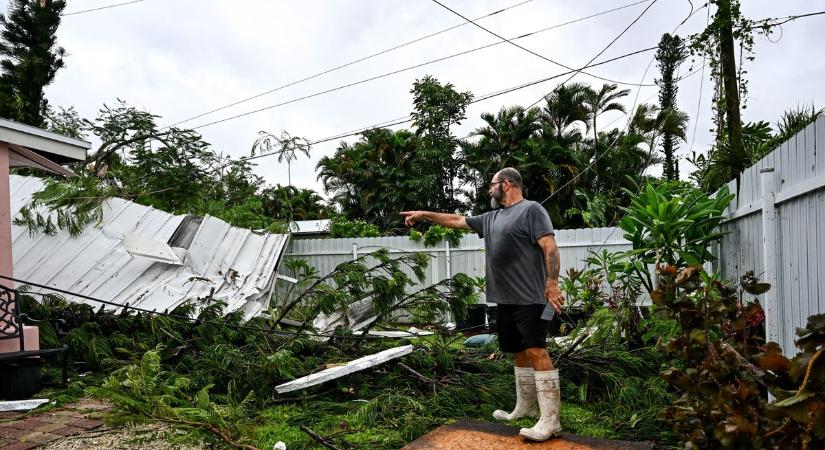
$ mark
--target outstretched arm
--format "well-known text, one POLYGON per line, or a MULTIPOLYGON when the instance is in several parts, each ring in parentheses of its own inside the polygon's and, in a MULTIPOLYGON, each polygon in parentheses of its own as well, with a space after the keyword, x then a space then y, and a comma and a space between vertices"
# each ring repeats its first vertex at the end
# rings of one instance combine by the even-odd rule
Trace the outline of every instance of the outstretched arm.
POLYGON ((400 214, 405 217, 405 225, 412 226, 417 222, 426 221, 450 228, 467 229, 471 229, 467 223, 464 216, 456 214, 442 213, 426 211, 405 211, 400 214))
POLYGON ((545 297, 557 313, 561 314, 561 308, 564 303, 564 297, 559 287, 558 281, 560 268, 560 261, 558 248, 555 239, 553 235, 548 234, 538 239, 537 243, 541 248, 544 256, 546 277, 545 288, 545 297))

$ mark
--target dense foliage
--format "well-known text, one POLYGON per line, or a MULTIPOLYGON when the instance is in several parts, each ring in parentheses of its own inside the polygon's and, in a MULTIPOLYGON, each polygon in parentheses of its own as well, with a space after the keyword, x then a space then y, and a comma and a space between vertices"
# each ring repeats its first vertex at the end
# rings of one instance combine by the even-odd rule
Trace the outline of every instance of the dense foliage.
POLYGON ((56 45, 57 38, 56 33, 61 21, 61 15, 67 4, 62 0, 55 0, 43 2, 24 0, 11 0, 8 4, 7 14, 0 16, 0 56, 0 117, 6 118, 39 127, 43 125, 49 110, 48 102, 44 94, 44 88, 52 83, 58 70, 64 66, 65 49, 56 45))
POLYGON ((79 118, 75 112, 66 110, 51 119, 48 126, 57 130, 72 127, 80 134, 92 133, 102 144, 91 154, 89 164, 79 165, 74 169, 80 176, 64 180, 45 178, 45 189, 33 194, 33 201, 23 208, 16 222, 50 234, 64 228, 76 235, 89 225, 102 221, 102 204, 107 198, 116 196, 176 214, 212 215, 239 227, 284 231, 290 220, 306 220, 330 217, 335 213, 315 191, 286 186, 269 186, 255 173, 251 162, 226 160, 219 155, 196 132, 174 128, 160 128, 157 124, 158 117, 120 102, 116 107, 105 106, 93 122, 79 118))

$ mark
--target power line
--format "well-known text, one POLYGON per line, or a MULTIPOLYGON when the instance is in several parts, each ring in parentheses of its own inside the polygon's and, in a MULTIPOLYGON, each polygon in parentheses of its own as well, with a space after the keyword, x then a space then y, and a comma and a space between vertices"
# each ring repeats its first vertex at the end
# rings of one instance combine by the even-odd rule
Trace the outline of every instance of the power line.
MULTIPOLYGON (((195 130, 232 120, 301 101, 358 85, 373 81, 393 75, 442 61, 501 44, 503 42, 496 42, 490 44, 461 52, 392 71, 332 88, 288 100, 283 102, 249 111, 224 118, 190 128, 195 130)), ((604 61, 598 64, 589 65, 583 68, 591 67, 618 59, 622 57, 604 61)), ((632 55, 639 52, 623 55, 623 57, 632 55)), ((656 47, 652 47, 641 51, 648 51, 656 47)), ((575 72, 574 70, 564 74, 575 72)))
MULTIPOLYGON (((697 131, 698 129, 699 115, 701 112, 701 108, 703 92, 704 76, 704 68, 706 64, 707 55, 703 54, 703 60, 702 73, 700 81, 697 106, 697 110, 695 122, 691 140, 690 148, 688 153, 692 153, 694 147, 697 131)), ((706 29, 709 24, 710 16, 710 10, 708 7, 707 13, 706 24, 706 29)))
MULTIPOLYGON (((406 115, 364 127, 357 128, 350 131, 335 134, 331 136, 314 140, 309 142, 310 146, 331 141, 339 140, 347 137, 356 136, 368 130, 381 127, 389 127, 405 124, 413 120, 406 115)), ((572 71, 568 71, 560 74, 501 90, 482 96, 470 102, 472 104, 502 95, 527 87, 554 79, 572 73, 572 71)), ((616 59, 627 57, 655 49, 657 47, 652 47, 616 57, 610 60, 603 61, 592 65, 595 66, 610 62, 616 59)), ((266 153, 237 159, 228 163, 246 161, 275 155, 278 153, 266 153)), ((688 73, 677 80, 677 82, 696 74, 698 69, 688 73)), ((457 139, 465 139, 475 136, 474 132, 457 139)), ((607 125, 614 123, 618 118, 610 122, 607 125)))
MULTIPOLYGON (((670 34, 674 34, 680 27, 686 23, 689 18, 700 10, 694 10, 693 4, 691 0, 687 0, 689 1, 691 7, 691 11, 689 15, 681 22, 674 29, 670 34)), ((615 215, 609 226, 613 228, 603 242, 598 248, 599 249, 603 248, 619 227, 613 227, 616 217, 615 215)), ((600 155, 597 156, 593 163, 585 169, 585 171, 591 167, 599 158, 608 152, 612 151, 619 137, 618 134, 609 148, 604 152, 600 155)), ((647 73, 655 58, 655 56, 649 63, 642 77, 642 81, 646 77, 647 73)), ((628 121, 625 127, 626 131, 628 129, 632 118, 632 116, 628 121)), ((637 90, 636 99, 637 100, 641 90, 637 90)), ((620 223, 626 215, 626 212, 619 221, 620 223)), ((709 3, 708 1, 703 7, 708 7, 709 3)), ((702 64, 702 69, 703 71, 706 64, 702 64)), ((634 99, 634 109, 635 107, 635 101, 634 99)), ((708 12, 709 15, 709 9, 708 12)))
MULTIPOLYGON (((489 94, 479 97, 471 101, 470 104, 476 103, 539 84, 573 73, 575 70, 561 73, 508 88, 489 94)), ((339 134, 310 142, 311 146, 317 144, 360 134, 366 130, 374 128, 378 125, 389 126, 399 125, 413 120, 409 118, 406 119, 400 118, 396 121, 391 123, 384 122, 373 126, 358 129, 358 130, 343 134, 339 134)), ((656 49, 656 47, 650 47, 625 54, 606 60, 596 63, 592 63, 587 67, 594 67, 612 62, 656 49)), ((243 161, 275 155, 275 153, 268 153, 257 155, 244 158, 240 158, 235 161, 243 161)))
MULTIPOLYGON (((496 42, 438 58, 371 77, 311 94, 301 97, 232 116, 203 124, 192 128, 193 129, 198 129, 264 111, 332 92, 379 79, 425 66, 496 46, 505 43, 505 41, 496 41, 496 42)), ((586 17, 547 27, 513 38, 513 40, 522 39, 532 35, 544 32, 611 12, 640 3, 636 2, 616 8, 591 15, 586 17)), ((192 119, 188 119, 182 122, 178 122, 170 126, 185 122, 192 119)), ((197 117, 199 117, 210 113, 206 113, 197 117)))
POLYGON ((769 19, 765 19, 758 21, 754 22, 753 28, 764 28, 781 25, 798 19, 821 15, 825 14, 825 11, 819 11, 815 12, 796 15, 791 15, 779 18, 769 19))
MULTIPOLYGON (((634 25, 639 21, 656 2, 658 0, 653 0, 643 11, 614 38, 599 52, 592 58, 588 62, 585 66, 593 62, 597 58, 605 52, 616 42, 634 25)), ((566 80, 561 84, 563 85, 567 83, 579 73, 585 73, 580 70, 579 70, 574 73, 566 80)), ((545 96, 542 97, 531 104, 528 108, 538 104, 545 96)), ((641 82, 636 85, 640 88, 646 84, 643 84, 644 76, 641 82)), ((655 84, 651 85, 655 87, 655 84)))
MULTIPOLYGON (((812 13, 796 16, 788 16, 783 22, 772 24, 775 25, 780 25, 796 19, 796 18, 807 17, 825 14, 825 11, 818 12, 812 13)), ((606 243, 619 227, 615 227, 606 238, 605 241, 598 247, 600 248, 604 247, 606 243)), ((703 64, 702 69, 703 73, 702 78, 702 83, 704 79, 704 68, 706 64, 703 64)), ((698 196, 689 206, 689 207, 693 205, 699 198, 698 196)), ((626 212, 619 221, 620 223, 627 214, 626 212)), ((681 23, 677 28, 678 29, 687 19, 681 23)), ((700 89, 700 103, 701 101, 701 87, 700 89)), ((611 227, 615 221, 611 221, 611 227)), ((708 23, 709 21, 709 10, 708 12, 708 23)), ((691 151, 693 146, 693 142, 691 145, 691 151)), ((698 114, 696 120, 698 123, 698 114)), ((709 5, 705 4, 705 8, 709 5)), ((764 22, 770 19, 765 19, 764 22)), ((695 128, 694 130, 694 137, 695 135, 695 128)), ((691 5, 692 7, 692 2, 691 5)), ((783 19, 778 19, 781 20, 783 19)), ((674 32, 675 34, 675 29, 674 32)))
MULTIPOLYGON (((581 171, 572 178, 566 183, 552 193, 539 204, 543 204, 552 198, 559 192, 585 173, 591 168, 605 155, 614 149, 616 143, 621 135, 620 132, 604 152, 595 155, 593 161, 581 171)), ((635 110, 641 90, 640 87, 636 93, 635 99, 630 111, 631 113, 625 126, 624 130, 628 130, 632 118, 633 110, 635 110)), ((675 27, 671 34, 675 33, 681 26, 685 24, 690 17, 699 10, 694 10, 691 2, 691 12, 686 18, 675 27)), ((640 84, 643 82, 655 58, 651 59, 644 72, 640 84)), ((631 25, 640 19, 640 15, 631 25)), ((612 236, 612 232, 605 241, 612 236)), ((629 26, 623 32, 628 30, 629 26)), ((704 7, 708 7, 706 3, 704 7)), ((542 99, 539 99, 535 104, 542 99)))
POLYGON ((132 0, 134 1, 122 2, 124 3, 113 4, 85 10, 74 11, 61 14, 61 16, 69 16, 98 11, 101 10, 113 8, 127 5, 142 2, 145 0, 132 0))
MULTIPOLYGON (((569 70, 576 70, 571 67, 549 58, 545 56, 520 45, 478 24, 471 19, 450 8, 442 3, 438 0, 431 0, 435 3, 454 14, 484 31, 494 36, 503 41, 508 43, 541 59, 569 70)), ((610 79, 582 71, 580 68, 578 71, 592 77, 613 83, 636 86, 636 84, 623 82, 610 79)), ((645 9, 642 14, 643 15, 657 0, 653 0, 645 9)), ((600 56, 603 52, 601 52, 589 62, 592 62, 596 57, 600 56)))
MULTIPOLYGON (((581 73, 583 69, 607 63, 633 55, 648 51, 654 50, 658 47, 652 47, 636 51, 594 64, 593 61, 606 51, 635 24, 639 21, 642 17, 657 0, 653 0, 653 2, 614 38, 584 66, 578 69, 571 69, 570 71, 502 90, 473 100, 469 103, 476 103, 491 98, 551 80, 565 75, 572 74, 564 83, 569 82, 577 73, 581 73)), ((310 142, 313 145, 359 134, 366 130, 374 128, 375 126, 363 128, 343 134, 339 134, 310 142)), ((402 117, 384 126, 393 126, 403 124, 411 121, 412 119, 402 117)), ((245 161, 273 155, 275 153, 268 153, 239 159, 238 161, 245 161)), ((673 31, 674 33, 696 12, 691 7, 691 11, 688 15, 673 31)), ((598 159, 563 186, 559 190, 565 187, 593 165, 598 159)), ((642 81, 643 81, 652 63, 652 58, 645 71, 642 81)), ((544 98, 544 95, 526 109, 534 106, 544 98)), ((695 71, 677 80, 677 82, 695 73, 695 71)), ((558 191, 540 203, 545 202, 558 191)), ((643 83, 638 83, 637 86, 642 87, 643 83)), ((638 96, 638 92, 634 104, 634 109, 638 96)), ((464 138, 472 137, 471 134, 464 138)), ((505 42, 501 41, 497 43, 505 42)))
MULTIPOLYGON (((177 122, 166 127, 172 127, 229 108, 298 84, 330 73, 359 63, 422 41, 430 38, 461 27, 467 25, 467 21, 438 31, 403 43, 334 67, 322 71, 314 74, 279 86, 271 89, 202 113, 177 122)), ((474 20, 481 20, 506 11, 523 5, 534 0, 526 0, 515 4, 478 17, 474 20)))

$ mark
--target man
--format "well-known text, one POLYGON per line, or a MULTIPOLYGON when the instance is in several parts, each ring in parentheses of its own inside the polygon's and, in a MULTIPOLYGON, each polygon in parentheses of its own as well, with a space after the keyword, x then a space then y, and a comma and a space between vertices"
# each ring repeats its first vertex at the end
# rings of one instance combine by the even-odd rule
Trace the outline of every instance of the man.
POLYGON ((546 323, 540 317, 548 303, 559 314, 564 300, 558 284, 560 262, 552 225, 546 210, 539 203, 524 199, 522 177, 514 168, 505 168, 494 175, 489 187, 492 211, 477 216, 465 217, 460 215, 425 211, 402 211, 407 227, 424 220, 452 228, 471 229, 484 239, 486 256, 486 288, 487 302, 498 303, 497 322, 500 349, 514 354, 517 402, 513 412, 495 411, 493 417, 500 420, 511 420, 530 415, 535 416, 537 405, 541 416, 534 427, 520 429, 520 435, 531 440, 544 441, 560 432, 559 415, 560 398, 559 377, 546 350, 546 323))

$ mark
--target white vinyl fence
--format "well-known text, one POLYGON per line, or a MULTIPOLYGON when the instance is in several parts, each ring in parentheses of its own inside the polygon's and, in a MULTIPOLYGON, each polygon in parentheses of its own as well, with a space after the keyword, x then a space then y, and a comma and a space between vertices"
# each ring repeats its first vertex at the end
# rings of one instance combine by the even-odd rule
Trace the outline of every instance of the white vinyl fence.
POLYGON ((727 211, 729 219, 720 227, 729 233, 714 250, 719 259, 716 266, 725 278, 736 280, 748 271, 753 271, 758 277, 774 286, 761 300, 766 311, 766 330, 768 339, 779 342, 785 354, 794 355, 796 351, 794 344, 796 328, 805 326, 810 315, 825 312, 825 189, 825 116, 820 118, 740 175, 739 183, 732 181, 728 184, 731 193, 738 194, 727 211))
MULTIPOLYGON (((466 234, 457 247, 451 247, 449 243, 444 242, 436 247, 425 248, 423 243, 417 243, 404 236, 367 238, 325 239, 293 239, 285 257, 304 259, 322 275, 328 274, 339 264, 382 248, 388 249, 394 257, 421 252, 430 254, 432 258, 424 285, 431 285, 453 276, 459 272, 475 277, 483 277, 485 272, 484 241, 475 234, 466 234)), ((593 228, 573 230, 557 230, 556 239, 560 252, 562 275, 571 267, 581 269, 585 266, 584 259, 589 256, 589 250, 600 251, 604 249, 612 252, 628 250, 632 245, 622 237, 623 232, 615 228, 593 228)), ((284 275, 291 276, 282 262, 280 271, 284 275)), ((284 292, 281 283, 280 295, 284 292)))

